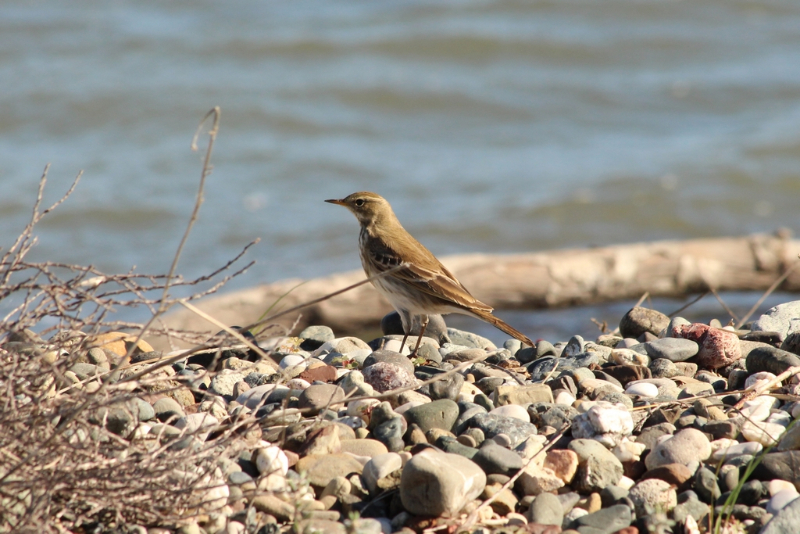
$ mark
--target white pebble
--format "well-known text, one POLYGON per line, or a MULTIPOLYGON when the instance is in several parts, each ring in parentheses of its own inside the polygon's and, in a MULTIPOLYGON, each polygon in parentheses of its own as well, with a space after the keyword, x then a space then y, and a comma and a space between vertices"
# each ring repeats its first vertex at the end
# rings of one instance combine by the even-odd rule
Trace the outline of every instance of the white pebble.
POLYGON ((289 354, 283 358, 279 364, 280 369, 286 369, 293 368, 291 369, 299 368, 303 370, 307 367, 307 363, 305 358, 303 356, 295 354, 289 354))
POLYGON ((456 402, 463 402, 474 403, 475 397, 475 395, 468 394, 461 392, 463 393, 459 393, 458 398, 457 396, 456 402))
POLYGON ((777 479, 773 479, 767 483, 768 489, 771 496, 773 496, 780 491, 785 490, 790 490, 797 494, 798 494, 797 490, 793 483, 785 480, 777 479))
POLYGON ((554 400, 555 404, 570 406, 575 402, 576 398, 573 394, 565 390, 561 390, 556 396, 554 400))
MULTIPOLYGON (((384 346, 384 350, 396 352, 400 352, 400 348, 401 340, 390 339, 386 342, 384 346)), ((407 342, 403 347, 401 354, 409 355, 411 351, 407 342)))
POLYGON ((635 395, 642 397, 650 398, 658 396, 658 388, 655 384, 643 382, 638 382, 640 383, 631 384, 626 388, 625 392, 626 394, 635 395))
POLYGON ((798 498, 797 490, 793 492, 787 489, 778 492, 773 496, 771 497, 766 506, 766 511, 774 515, 775 514, 793 501, 798 498))
POLYGON ((743 424, 741 432, 745 439, 749 442, 757 442, 764 446, 769 446, 775 444, 785 432, 787 428, 782 425, 773 423, 761 422, 753 422, 747 421, 743 424))
POLYGON ((286 475, 288 471, 288 459, 285 453, 276 445, 257 449, 256 454, 256 463, 259 473, 264 474, 269 474, 278 473, 282 475, 286 475))
POLYGON ((286 385, 293 390, 297 390, 301 391, 307 389, 311 384, 307 381, 303 379, 297 378, 288 381, 286 385))
POLYGON ((581 517, 588 515, 589 513, 586 509, 575 507, 567 513, 564 517, 563 525, 567 525, 571 523, 575 520, 581 517))
POLYGON ((745 443, 738 443, 729 447, 720 449, 713 453, 711 457, 712 460, 716 461, 727 458, 744 455, 753 455, 757 454, 763 450, 763 444, 756 442, 747 442, 745 443))
POLYGON ((741 414, 748 420, 757 422, 764 421, 769 417, 772 409, 777 407, 780 403, 779 399, 769 396, 760 396, 745 402, 741 410, 741 414))
POLYGON ((781 410, 772 412, 765 422, 772 423, 781 425, 787 427, 792 421, 791 415, 787 412, 781 410))
POLYGON ((753 386, 758 385, 765 384, 776 378, 775 374, 768 372, 759 372, 751 375, 746 378, 745 383, 745 388, 749 388, 753 386))
POLYGON ((610 403, 603 403, 590 408, 587 413, 589 420, 597 433, 600 434, 609 433, 625 435, 630 435, 633 430, 633 422, 629 411, 625 408, 617 407, 620 405, 610 405, 610 403))
POLYGON ((376 406, 381 403, 376 399, 363 399, 354 401, 348 404, 346 414, 349 416, 353 416, 361 418, 365 423, 369 423, 370 417, 369 413, 370 413, 372 407, 376 406))
POLYGON ((630 441, 626 438, 625 438, 613 447, 612 452, 621 462, 638 461, 646 448, 646 444, 630 441))
POLYGON ((621 488, 628 490, 629 490, 634 486, 636 482, 632 479, 626 476, 622 476, 618 483, 616 485, 621 488))

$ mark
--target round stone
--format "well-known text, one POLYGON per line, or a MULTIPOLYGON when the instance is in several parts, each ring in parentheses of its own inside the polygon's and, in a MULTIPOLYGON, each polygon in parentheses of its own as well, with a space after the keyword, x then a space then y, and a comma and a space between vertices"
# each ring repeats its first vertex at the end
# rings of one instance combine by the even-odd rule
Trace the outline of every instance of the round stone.
POLYGON ((533 501, 526 515, 529 522, 542 525, 554 525, 561 526, 564 516, 564 509, 558 497, 552 493, 544 492, 537 496, 533 501))
POLYGON ((658 444, 650 453, 645 460, 646 468, 651 469, 673 463, 687 465, 692 462, 707 460, 711 454, 711 447, 708 438, 699 430, 692 428, 686 428, 658 444))
POLYGON ((678 368, 676 367, 675 363, 667 359, 659 358, 660 359, 655 359, 650 363, 649 368, 651 370, 653 378, 671 378, 679 374, 678 368))
POLYGON ((364 381, 380 393, 416 385, 417 381, 412 372, 391 363, 383 362, 378 362, 362 370, 364 381))
POLYGON ((621 320, 619 327, 621 335, 626 338, 637 338, 644 333, 648 332, 655 335, 659 335, 669 324, 670 318, 664 314, 656 310, 640 307, 634 307, 625 314, 621 320))
POLYGON ((294 374, 298 374, 303 371, 307 367, 306 358, 301 355, 297 354, 290 354, 281 359, 279 366, 281 369, 288 370, 294 374))
POLYGON ((677 495, 675 489, 669 482, 655 478, 641 481, 632 487, 629 492, 629 497, 634 504, 637 517, 642 517, 649 514, 648 507, 650 511, 655 510, 666 513, 674 508, 677 504, 677 495))
POLYGON ((298 399, 298 408, 302 409, 306 409, 312 414, 317 414, 320 410, 328 408, 336 409, 338 405, 345 397, 345 393, 343 389, 338 386, 331 384, 314 384, 303 390, 298 399))
POLYGON ((515 452, 510 450, 495 443, 490 440, 485 442, 475 455, 473 456, 472 461, 479 465, 487 474, 498 474, 510 476, 514 474, 524 465, 521 456, 515 452))
POLYGON ((391 363, 406 370, 410 374, 414 374, 414 364, 405 356, 397 352, 381 349, 373 352, 364 360, 362 368, 366 368, 380 362, 391 363))

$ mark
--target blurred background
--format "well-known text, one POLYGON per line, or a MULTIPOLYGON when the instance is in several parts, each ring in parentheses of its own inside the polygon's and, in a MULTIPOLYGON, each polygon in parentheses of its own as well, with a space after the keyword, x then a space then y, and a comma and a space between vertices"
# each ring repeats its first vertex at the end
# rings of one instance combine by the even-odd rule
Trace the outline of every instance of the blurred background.
MULTIPOLYGON (((350 213, 321 201, 360 190, 376 191, 389 199, 406 228, 438 255, 475 252, 506 253, 666 239, 737 235, 800 226, 800 4, 794 0, 739 1, 611 0, 400 2, 133 1, 75 0, 70 2, 5 0, 0 6, 0 244, 7 249, 27 222, 42 169, 51 162, 46 200, 58 199, 81 169, 85 174, 74 196, 38 226, 39 244, 30 259, 92 264, 108 272, 166 273, 192 208, 203 156, 188 149, 198 122, 213 105, 222 106, 222 121, 205 203, 178 270, 189 278, 221 266, 253 238, 262 239, 249 255, 259 264, 227 287, 237 289, 291 277, 312 277, 359 268, 356 221, 350 213)), ((548 322, 543 316, 518 312, 506 315, 518 324, 548 322)), ((579 328, 592 328, 586 317, 604 313, 618 321, 617 311, 612 307, 582 313, 579 328)), ((566 331, 577 332, 578 325, 565 316, 566 331)), ((744 295, 740 304, 746 309, 756 298, 744 295)))

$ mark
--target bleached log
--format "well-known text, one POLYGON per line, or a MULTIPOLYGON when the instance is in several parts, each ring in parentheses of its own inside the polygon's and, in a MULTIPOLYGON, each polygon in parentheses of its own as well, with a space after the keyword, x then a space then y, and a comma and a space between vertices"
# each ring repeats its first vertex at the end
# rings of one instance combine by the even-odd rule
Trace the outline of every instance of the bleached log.
MULTIPOLYGON (((639 298, 645 292, 662 297, 681 297, 713 288, 718 291, 764 291, 799 259, 800 241, 776 236, 758 234, 753 236, 628 244, 603 247, 505 255, 473 254, 441 257, 442 261, 477 298, 498 309, 535 309, 581 305, 639 298)), ((302 280, 292 279, 212 297, 199 302, 198 307, 229 326, 253 323, 280 297, 289 292, 275 309, 284 309, 315 299, 364 279, 364 273, 358 270, 310 280, 297 287, 302 280)), ((302 312, 298 327, 314 324, 325 324, 338 331, 376 326, 381 316, 392 309, 368 284, 279 320, 280 324, 291 325, 302 312)), ((187 310, 179 310, 166 316, 166 323, 173 328, 211 332, 219 329, 187 310)), ((800 269, 795 269, 780 286, 781 291, 800 291, 800 269)))

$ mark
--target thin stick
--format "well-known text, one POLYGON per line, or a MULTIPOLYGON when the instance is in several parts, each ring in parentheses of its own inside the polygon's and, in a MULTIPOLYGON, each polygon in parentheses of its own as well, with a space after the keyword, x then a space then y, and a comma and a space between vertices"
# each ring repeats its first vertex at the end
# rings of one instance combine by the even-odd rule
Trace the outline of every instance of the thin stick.
POLYGON ((645 291, 634 306, 635 307, 639 307, 644 301, 644 300, 648 299, 650 295, 648 291, 645 291))
POLYGON ((710 291, 721 305, 734 321, 738 321, 737 315, 731 310, 723 300, 719 294, 715 289, 711 288, 710 291))

